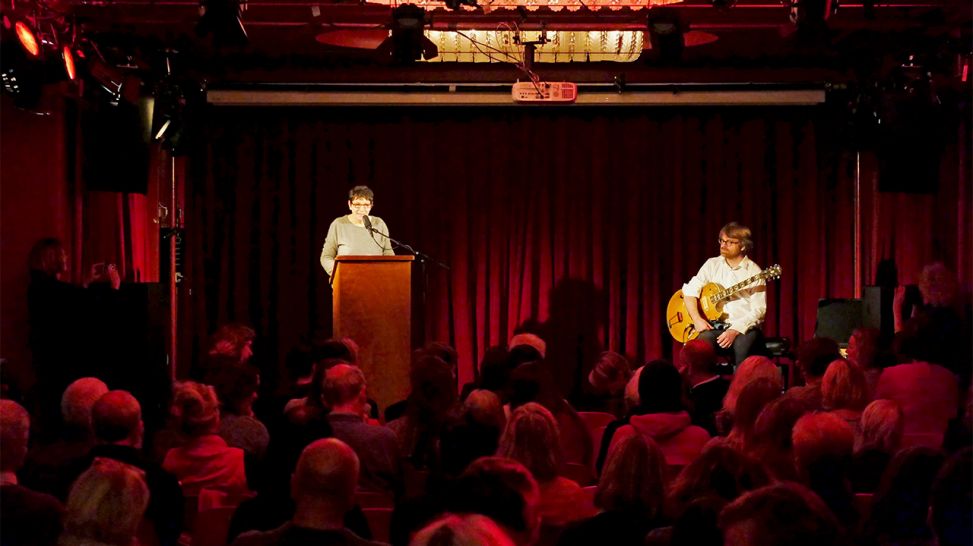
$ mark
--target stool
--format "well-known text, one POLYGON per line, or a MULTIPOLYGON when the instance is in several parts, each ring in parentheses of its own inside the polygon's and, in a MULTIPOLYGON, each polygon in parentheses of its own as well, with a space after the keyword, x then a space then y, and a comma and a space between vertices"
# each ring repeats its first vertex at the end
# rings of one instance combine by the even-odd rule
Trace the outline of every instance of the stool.
POLYGON ((794 356, 790 349, 790 342, 789 338, 783 337, 769 337, 764 339, 765 345, 766 355, 774 361, 776 366, 781 369, 784 388, 786 391, 794 382, 794 356), (782 368, 786 367, 786 371, 782 368))

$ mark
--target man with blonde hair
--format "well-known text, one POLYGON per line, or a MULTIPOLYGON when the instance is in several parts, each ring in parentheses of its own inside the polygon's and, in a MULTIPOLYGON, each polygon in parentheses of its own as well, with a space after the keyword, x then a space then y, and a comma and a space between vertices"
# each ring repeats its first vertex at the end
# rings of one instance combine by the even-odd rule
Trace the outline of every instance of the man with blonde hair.
POLYGON ((711 324, 698 311, 698 299, 704 286, 709 283, 716 283, 726 288, 754 276, 760 272, 760 267, 748 257, 754 246, 750 229, 736 222, 729 222, 719 232, 719 256, 708 259, 695 276, 682 286, 686 309, 701 339, 711 344, 718 353, 733 354, 737 365, 746 358, 761 334, 760 328, 766 313, 766 286, 764 281, 759 281, 739 292, 725 304, 723 309, 727 316, 724 322, 711 324))

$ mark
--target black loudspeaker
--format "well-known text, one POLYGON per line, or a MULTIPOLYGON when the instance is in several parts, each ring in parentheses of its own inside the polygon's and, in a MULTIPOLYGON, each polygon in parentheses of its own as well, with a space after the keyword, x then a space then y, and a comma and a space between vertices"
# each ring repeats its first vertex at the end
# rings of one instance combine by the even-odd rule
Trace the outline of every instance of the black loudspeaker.
POLYGON ((863 301, 859 299, 821 299, 818 303, 816 324, 814 337, 818 337, 831 339, 840 344, 846 344, 853 331, 863 325, 863 301))
POLYGON ((894 318, 893 309, 894 287, 872 286, 865 286, 862 303, 862 325, 865 327, 878 329, 884 339, 890 339, 894 332, 894 318))
POLYGON ((80 114, 82 156, 81 161, 82 179, 87 190, 146 194, 149 172, 149 161, 148 128, 138 107, 122 100, 117 106, 105 105, 93 106, 82 110, 80 114))

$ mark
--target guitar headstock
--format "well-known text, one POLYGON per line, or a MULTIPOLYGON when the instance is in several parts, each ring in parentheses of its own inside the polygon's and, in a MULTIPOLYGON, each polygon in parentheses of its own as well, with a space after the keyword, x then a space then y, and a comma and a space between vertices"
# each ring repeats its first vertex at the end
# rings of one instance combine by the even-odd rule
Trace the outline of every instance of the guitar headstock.
POLYGON ((778 264, 774 264, 773 266, 769 267, 761 272, 760 276, 767 280, 779 279, 781 274, 781 266, 778 264))

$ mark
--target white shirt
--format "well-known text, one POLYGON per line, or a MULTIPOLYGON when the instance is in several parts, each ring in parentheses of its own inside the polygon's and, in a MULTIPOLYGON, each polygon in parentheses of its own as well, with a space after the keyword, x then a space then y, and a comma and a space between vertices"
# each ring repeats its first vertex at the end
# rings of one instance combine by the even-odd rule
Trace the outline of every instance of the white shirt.
MULTIPOLYGON (((737 267, 731 267, 722 256, 708 259, 693 278, 682 287, 683 296, 698 298, 704 285, 712 282, 727 288, 760 273, 760 267, 747 257, 744 257, 737 267)), ((752 328, 758 327, 763 322, 766 311, 766 284, 764 280, 760 280, 738 292, 725 303, 723 309, 727 316, 728 327, 741 333, 745 333, 752 328)))

